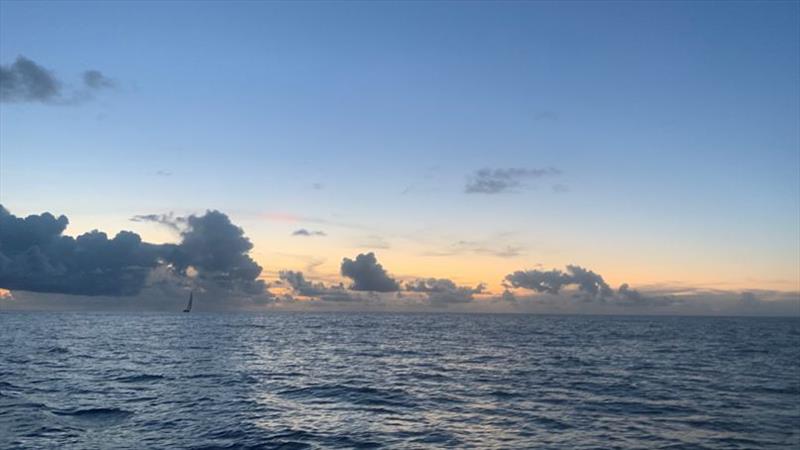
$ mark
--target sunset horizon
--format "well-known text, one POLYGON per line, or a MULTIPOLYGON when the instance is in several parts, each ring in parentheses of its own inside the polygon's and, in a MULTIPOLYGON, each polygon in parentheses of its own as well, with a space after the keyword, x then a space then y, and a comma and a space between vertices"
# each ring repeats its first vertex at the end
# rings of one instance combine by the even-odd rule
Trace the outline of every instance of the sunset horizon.
MULTIPOLYGON (((202 282, 188 278, 175 289, 160 289, 143 279, 136 291, 122 294, 71 292, 67 289, 31 287, 23 286, 15 295, 12 288, 0 291, 6 309, 179 310, 189 292, 211 298, 197 304, 198 311, 237 310, 403 311, 414 312, 435 311, 566 314, 699 315, 800 315, 800 291, 774 289, 782 284, 793 285, 789 280, 742 280, 740 287, 729 281, 707 283, 650 279, 635 281, 630 277, 610 276, 570 262, 552 266, 536 263, 511 269, 525 258, 512 249, 506 254, 478 255, 492 251, 469 242, 459 241, 461 247, 440 254, 396 252, 387 244, 378 250, 359 250, 358 245, 338 261, 330 255, 298 255, 273 251, 271 261, 285 259, 285 266, 271 266, 258 260, 264 254, 256 243, 245 255, 263 270, 252 280, 264 283, 263 291, 256 293, 235 292, 236 299, 229 299, 224 292, 207 291, 202 282), (354 278, 345 276, 341 270, 342 260, 373 256, 374 262, 396 286, 386 290, 353 289, 354 278), (554 291, 536 282, 515 282, 513 274, 543 275, 552 274, 569 275, 571 266, 591 272, 590 290, 582 289, 579 282, 566 281, 554 291), (471 265, 483 267, 484 278, 467 278, 471 265), (607 295, 600 295, 591 289, 604 286, 611 290, 607 295), (500 275, 489 282, 487 266, 500 275), (456 266, 460 276, 450 275, 456 266), (300 275, 301 285, 292 276, 300 275), (403 272, 392 267, 408 267, 403 272), (384 267, 383 261, 392 265, 384 267)), ((186 219, 216 212, 227 218, 223 212, 209 210, 202 214, 182 216, 172 211, 160 214, 134 215, 115 232, 92 229, 74 236, 102 233, 111 242, 119 232, 135 233, 146 244, 166 246, 179 245, 183 234, 191 230, 186 219)), ((330 238, 330 231, 310 230, 300 225, 326 223, 292 215, 268 213, 256 215, 256 221, 281 223, 288 233, 273 242, 330 238)), ((154 261, 153 266, 176 272, 168 261, 154 261)), ((2 210, 3 219, 24 223, 24 219, 2 210)), ((69 219, 65 216, 67 225, 59 237, 69 236, 69 219)), ((328 225, 328 229, 346 229, 354 226, 328 225)), ((251 241, 243 229, 242 242, 251 241)), ((61 218, 48 212, 54 222, 61 218)), ((239 228, 231 222, 231 230, 239 228)))
POLYGON ((800 437, 800 0, 743 1, 281 0, 0 0, 0 450, 132 450, 513 449, 799 449, 800 437))

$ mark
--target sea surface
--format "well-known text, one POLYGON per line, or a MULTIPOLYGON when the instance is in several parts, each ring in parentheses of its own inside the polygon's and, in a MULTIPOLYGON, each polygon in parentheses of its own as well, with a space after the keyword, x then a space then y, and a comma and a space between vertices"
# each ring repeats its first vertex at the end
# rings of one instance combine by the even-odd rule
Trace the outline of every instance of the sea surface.
POLYGON ((425 448, 653 449, 800 449, 800 319, 652 317, 603 317, 514 315, 283 313, 261 314, 194 314, 0 313, 0 449, 183 449, 425 448))

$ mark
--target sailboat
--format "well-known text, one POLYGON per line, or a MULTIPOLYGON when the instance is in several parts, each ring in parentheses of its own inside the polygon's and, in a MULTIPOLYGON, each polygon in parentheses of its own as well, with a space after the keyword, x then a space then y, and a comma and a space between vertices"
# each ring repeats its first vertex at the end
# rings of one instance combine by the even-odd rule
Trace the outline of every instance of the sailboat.
POLYGON ((190 295, 187 306, 186 307, 183 311, 184 313, 188 313, 190 312, 192 308, 193 298, 193 292, 190 292, 190 295))

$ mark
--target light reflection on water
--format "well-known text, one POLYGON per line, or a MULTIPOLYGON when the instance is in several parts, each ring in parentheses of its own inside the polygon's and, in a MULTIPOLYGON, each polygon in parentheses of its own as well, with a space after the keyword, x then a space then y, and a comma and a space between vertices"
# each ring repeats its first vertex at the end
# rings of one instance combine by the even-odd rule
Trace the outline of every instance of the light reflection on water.
POLYGON ((800 444, 800 367, 800 321, 793 319, 554 317, 493 315, 315 314, 85 314, 7 313, 0 316, 0 448, 443 448, 653 448, 671 446, 705 448, 790 448, 800 444))

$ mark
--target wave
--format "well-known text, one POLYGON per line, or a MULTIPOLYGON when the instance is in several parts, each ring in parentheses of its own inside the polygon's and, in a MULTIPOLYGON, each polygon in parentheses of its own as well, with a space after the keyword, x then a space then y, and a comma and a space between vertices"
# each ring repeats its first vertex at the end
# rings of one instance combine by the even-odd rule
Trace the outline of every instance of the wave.
POLYGON ((55 415, 76 425, 80 425, 86 427, 107 427, 121 424, 134 415, 132 411, 125 410, 117 408, 108 408, 101 407, 97 408, 72 409, 64 410, 51 410, 50 412, 55 415))
POLYGON ((60 347, 56 346, 58 347, 54 347, 47 349, 45 353, 54 354, 66 354, 70 352, 70 350, 64 347, 60 347))
POLYGON ((328 384, 291 389, 279 392, 280 395, 296 398, 313 400, 328 399, 347 402, 358 405, 412 408, 416 406, 416 401, 403 389, 385 389, 363 386, 353 386, 342 384, 328 384))
POLYGON ((139 374, 137 375, 123 376, 111 379, 114 381, 122 383, 138 383, 161 380, 166 378, 162 375, 154 374, 139 374))

